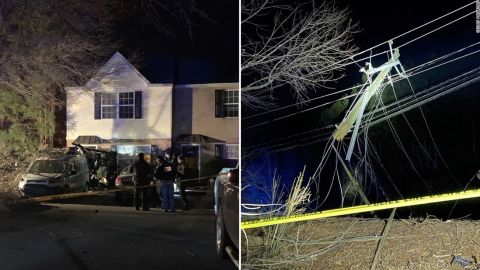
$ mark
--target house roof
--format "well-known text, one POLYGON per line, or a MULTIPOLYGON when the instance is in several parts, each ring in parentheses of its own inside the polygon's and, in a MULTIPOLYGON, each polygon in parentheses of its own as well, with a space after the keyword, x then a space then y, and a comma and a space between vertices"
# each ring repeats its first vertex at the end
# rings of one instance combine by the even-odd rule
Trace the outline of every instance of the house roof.
POLYGON ((212 143, 225 143, 225 141, 219 140, 205 135, 199 134, 182 134, 184 135, 180 135, 177 140, 177 143, 195 143, 199 144, 212 143))
POLYGON ((94 76, 87 82, 86 86, 91 89, 95 88, 102 80, 105 77, 110 77, 114 76, 118 77, 122 76, 127 72, 131 72, 134 74, 142 81, 146 84, 150 83, 124 56, 119 52, 117 51, 100 69, 95 76, 94 76))
POLYGON ((97 136, 93 136, 89 135, 91 136, 79 136, 72 142, 74 143, 84 145, 99 144, 108 143, 107 140, 105 140, 97 136))
MULTIPOLYGON (((171 84, 180 85, 203 84, 209 84, 213 82, 225 82, 225 78, 222 79, 221 71, 212 61, 205 59, 190 59, 151 55, 146 57, 144 63, 140 69, 142 73, 133 66, 119 51, 112 55, 92 78, 87 82, 85 86, 90 89, 95 89, 101 84, 103 79, 122 77, 126 72, 131 72, 143 82, 146 84, 171 84)), ((237 77, 233 82, 239 79, 237 77)))

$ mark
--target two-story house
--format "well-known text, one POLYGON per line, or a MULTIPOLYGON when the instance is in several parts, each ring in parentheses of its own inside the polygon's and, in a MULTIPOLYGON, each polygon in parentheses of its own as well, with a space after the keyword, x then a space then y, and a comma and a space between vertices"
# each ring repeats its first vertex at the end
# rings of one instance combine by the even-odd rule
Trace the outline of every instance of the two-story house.
POLYGON ((148 159, 153 156, 168 153, 182 154, 186 156, 187 163, 195 175, 205 175, 217 169, 221 160, 230 159, 238 159, 239 128, 238 113, 239 100, 238 95, 238 83, 217 83, 184 85, 175 85, 171 83, 152 83, 146 78, 118 52, 111 57, 91 80, 84 86, 66 88, 67 98, 67 123, 66 140, 68 146, 74 141, 90 147, 113 149, 119 153, 119 166, 123 166, 141 152, 145 153, 148 159))

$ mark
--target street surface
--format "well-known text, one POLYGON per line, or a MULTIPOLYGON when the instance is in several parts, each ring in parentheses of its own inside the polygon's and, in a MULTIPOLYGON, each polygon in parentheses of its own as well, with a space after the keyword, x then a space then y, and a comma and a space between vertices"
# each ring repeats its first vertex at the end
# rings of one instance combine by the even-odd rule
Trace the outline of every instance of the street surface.
POLYGON ((140 269, 237 269, 231 261, 217 258, 215 248, 215 218, 210 203, 210 199, 205 196, 196 196, 192 198, 194 209, 185 212, 165 213, 160 208, 151 208, 151 211, 136 211, 133 206, 117 205, 112 197, 107 195, 98 195, 82 198, 70 199, 61 203, 55 203, 9 207, 0 206, 0 270, 19 269, 140 269))

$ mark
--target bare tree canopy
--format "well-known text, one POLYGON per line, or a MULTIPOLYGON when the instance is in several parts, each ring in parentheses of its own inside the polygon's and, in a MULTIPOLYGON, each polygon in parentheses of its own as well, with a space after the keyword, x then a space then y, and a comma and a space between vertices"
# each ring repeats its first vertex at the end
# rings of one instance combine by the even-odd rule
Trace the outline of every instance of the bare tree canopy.
POLYGON ((83 85, 98 71, 100 67, 114 52, 123 48, 126 26, 130 32, 137 21, 142 17, 142 22, 150 24, 157 32, 152 34, 172 35, 175 28, 178 41, 171 42, 183 42, 191 37, 193 26, 197 20, 204 20, 206 15, 196 6, 196 0, 180 1, 169 0, 165 1, 153 0, 129 1, 119 0, 85 0, 81 1, 69 0, 0 0, 0 90, 3 94, 0 105, 3 110, 0 114, 0 146, 6 155, 11 152, 27 153, 26 149, 33 150, 41 143, 52 139, 55 129, 55 112, 65 105, 64 86, 83 85), (190 21, 184 21, 187 16, 190 21))
POLYGON ((242 78, 242 103, 252 108, 262 108, 271 103, 273 99, 273 91, 281 87, 288 86, 293 90, 294 96, 298 102, 304 101, 309 91, 319 87, 324 87, 340 78, 335 71, 340 70, 338 62, 351 56, 356 49, 352 44, 352 35, 356 30, 356 26, 348 17, 348 10, 336 8, 333 4, 325 2, 317 7, 313 1, 302 5, 285 4, 275 0, 243 0, 242 5, 242 39, 241 54, 242 62, 241 66, 242 78))

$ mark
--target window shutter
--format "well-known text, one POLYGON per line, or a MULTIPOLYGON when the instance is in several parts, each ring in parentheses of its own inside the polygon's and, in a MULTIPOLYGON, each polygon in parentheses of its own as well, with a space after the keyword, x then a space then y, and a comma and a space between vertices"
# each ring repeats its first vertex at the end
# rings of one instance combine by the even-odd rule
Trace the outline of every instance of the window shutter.
POLYGON ((94 96, 94 119, 101 119, 101 93, 95 93, 94 96))
POLYGON ((137 119, 142 119, 142 91, 135 91, 135 113, 134 118, 137 119))
POLYGON ((224 116, 224 111, 223 100, 224 90, 215 90, 215 117, 218 118, 223 118, 224 116))

